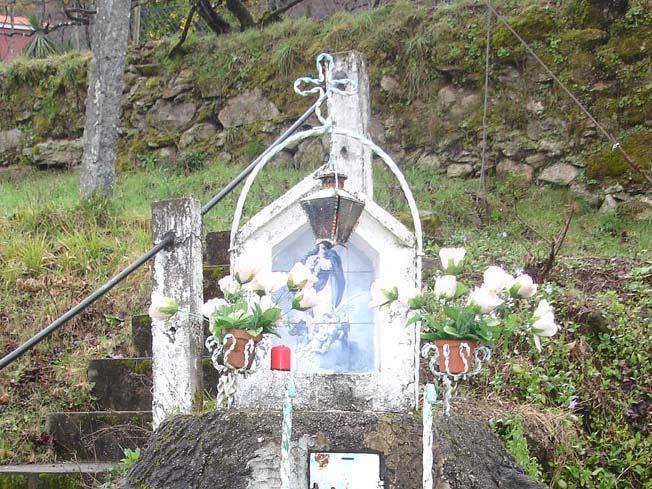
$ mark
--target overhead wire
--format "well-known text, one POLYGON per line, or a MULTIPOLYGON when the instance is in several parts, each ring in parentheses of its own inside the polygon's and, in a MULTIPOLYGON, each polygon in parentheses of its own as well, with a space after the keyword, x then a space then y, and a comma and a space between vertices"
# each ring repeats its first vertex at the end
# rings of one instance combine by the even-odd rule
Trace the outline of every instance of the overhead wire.
POLYGON ((491 4, 489 0, 484 0, 485 4, 502 24, 515 36, 528 52, 544 69, 577 105, 583 112, 612 144, 612 151, 618 150, 624 158, 629 166, 643 176, 646 181, 652 185, 652 178, 645 171, 640 164, 633 160, 629 154, 622 147, 619 141, 606 130, 595 118, 582 103, 552 71, 535 52, 532 48, 507 21, 491 4))

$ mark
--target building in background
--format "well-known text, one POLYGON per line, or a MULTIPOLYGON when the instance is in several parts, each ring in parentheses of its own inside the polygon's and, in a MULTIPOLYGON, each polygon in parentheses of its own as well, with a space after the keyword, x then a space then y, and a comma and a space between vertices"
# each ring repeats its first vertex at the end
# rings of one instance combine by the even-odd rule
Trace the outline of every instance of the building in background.
POLYGON ((5 62, 16 56, 20 55, 24 48, 31 42, 32 38, 31 34, 34 30, 31 25, 30 21, 27 17, 17 16, 12 17, 8 16, 0 16, 0 60, 5 62))

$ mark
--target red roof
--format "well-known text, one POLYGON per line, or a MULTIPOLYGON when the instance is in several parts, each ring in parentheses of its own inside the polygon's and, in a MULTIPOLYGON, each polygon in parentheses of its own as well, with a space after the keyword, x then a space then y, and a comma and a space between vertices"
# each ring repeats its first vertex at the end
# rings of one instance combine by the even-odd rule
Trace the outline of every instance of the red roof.
POLYGON ((14 28, 22 30, 33 30, 30 20, 26 17, 20 16, 14 16, 12 20, 12 16, 0 15, 0 28, 5 29, 11 29, 13 24, 14 28))

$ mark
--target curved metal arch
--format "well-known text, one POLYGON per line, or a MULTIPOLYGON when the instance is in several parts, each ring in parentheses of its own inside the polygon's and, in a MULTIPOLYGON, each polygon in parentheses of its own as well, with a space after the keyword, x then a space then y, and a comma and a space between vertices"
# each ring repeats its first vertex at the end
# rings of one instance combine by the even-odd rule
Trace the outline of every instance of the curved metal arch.
POLYGON ((420 218, 415 199, 405 178, 398 166, 390 156, 381 148, 364 136, 349 130, 320 126, 309 130, 299 132, 279 145, 270 149, 270 150, 247 178, 237 202, 231 229, 230 240, 230 249, 234 248, 237 234, 245 202, 254 180, 265 165, 277 154, 289 144, 329 132, 350 137, 367 146, 380 157, 397 179, 408 203, 413 221, 415 237, 417 242, 417 256, 423 256, 423 238, 420 218))

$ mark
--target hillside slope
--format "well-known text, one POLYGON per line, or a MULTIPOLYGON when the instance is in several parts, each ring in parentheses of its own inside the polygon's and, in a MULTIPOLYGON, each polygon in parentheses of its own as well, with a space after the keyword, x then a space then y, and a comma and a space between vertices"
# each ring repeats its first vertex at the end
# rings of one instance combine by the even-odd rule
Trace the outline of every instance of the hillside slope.
MULTIPOLYGON (((495 421, 496 428, 531 475, 561 488, 645 488, 652 479, 652 443, 649 436, 652 368, 649 361, 652 303, 652 228, 640 181, 614 156, 558 90, 499 28, 494 37, 489 161, 501 178, 490 178, 487 208, 477 205, 484 8, 465 1, 430 9, 404 2, 356 15, 338 15, 326 21, 292 20, 262 30, 216 38, 190 38, 183 56, 166 60, 172 39, 132 52, 125 94, 118 189, 110 202, 77 202, 78 174, 66 164, 79 156, 87 57, 74 55, 42 61, 20 61, 0 69, 0 131, 16 136, 0 158, 20 166, 0 170, 0 352, 8 352, 127 264, 150 244, 149 211, 152 200, 190 194, 207 201, 310 102, 294 96, 290 86, 295 77, 313 73, 316 53, 354 48, 364 51, 370 68, 374 117, 373 136, 396 155, 418 200, 431 257, 444 245, 466 245, 472 270, 497 263, 512 271, 525 268, 536 271, 571 209, 575 210, 567 238, 546 287, 559 310, 562 333, 539 354, 520 336, 498 346, 491 369, 460 394, 476 401, 456 408, 495 421), (577 172, 571 183, 524 185, 510 174, 537 176, 560 163, 577 172), (236 120, 228 109, 243 94, 249 99, 254 119, 236 120), (607 194, 618 204, 617 214, 595 212, 607 194)), ((627 16, 604 26, 581 9, 583 1, 546 4, 502 1, 496 3, 610 129, 622 137, 642 163, 649 164, 652 64, 647 46, 652 18, 648 2, 632 1, 627 16)), ((93 403, 85 370, 89 357, 128 356, 127 337, 130 315, 145 310, 149 288, 149 272, 145 269, 0 375, 0 463, 53 460, 56 441, 43 436, 46 412, 90 408, 93 403)), ((266 172, 266 180, 255 187, 248 214, 270 201, 321 162, 325 151, 318 145, 297 147, 266 172)), ((401 216, 406 207, 392 198, 398 188, 380 168, 374 172, 379 203, 401 216)), ((207 230, 226 229, 234 204, 233 195, 207 217, 207 230)))

